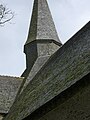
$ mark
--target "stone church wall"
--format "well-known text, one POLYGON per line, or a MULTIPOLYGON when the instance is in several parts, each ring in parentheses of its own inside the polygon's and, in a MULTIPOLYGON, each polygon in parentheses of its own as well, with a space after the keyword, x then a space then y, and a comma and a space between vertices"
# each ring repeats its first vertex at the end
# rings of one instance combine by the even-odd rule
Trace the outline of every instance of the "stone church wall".
MULTIPOLYGON (((86 86, 83 88, 73 96, 66 101, 62 104, 60 106, 60 104, 55 108, 39 119, 40 120, 90 120, 90 84, 87 86, 86 86)), ((90 78, 88 78, 89 79, 90 81, 90 78)))

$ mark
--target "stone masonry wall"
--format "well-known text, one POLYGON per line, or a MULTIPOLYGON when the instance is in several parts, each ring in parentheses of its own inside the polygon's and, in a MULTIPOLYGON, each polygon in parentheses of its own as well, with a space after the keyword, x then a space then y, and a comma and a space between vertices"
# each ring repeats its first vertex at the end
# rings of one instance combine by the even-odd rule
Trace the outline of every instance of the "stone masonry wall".
MULTIPOLYGON (((49 112, 41 118, 38 120, 90 120, 90 83, 89 85, 84 87, 85 88, 81 88, 79 92, 78 92, 73 96, 66 101, 62 104, 61 105, 59 104, 56 108, 49 112)), ((87 79, 90 80, 90 77, 87 79)))

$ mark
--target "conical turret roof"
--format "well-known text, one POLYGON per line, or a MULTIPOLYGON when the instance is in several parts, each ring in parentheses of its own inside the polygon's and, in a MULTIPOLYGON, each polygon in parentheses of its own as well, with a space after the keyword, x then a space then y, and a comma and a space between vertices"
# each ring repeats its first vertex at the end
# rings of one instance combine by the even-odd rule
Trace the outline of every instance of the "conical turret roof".
POLYGON ((27 42, 26 40, 26 44, 27 44, 35 40, 53 40, 59 43, 61 43, 57 34, 54 23, 52 18, 51 13, 50 11, 46 0, 35 0, 34 3, 32 15, 30 26, 28 37, 27 42))

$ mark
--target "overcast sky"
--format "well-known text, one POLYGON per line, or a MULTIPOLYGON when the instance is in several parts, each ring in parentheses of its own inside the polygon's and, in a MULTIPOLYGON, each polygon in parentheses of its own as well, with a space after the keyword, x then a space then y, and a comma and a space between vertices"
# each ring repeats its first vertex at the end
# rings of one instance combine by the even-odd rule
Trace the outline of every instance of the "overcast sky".
MULTIPOLYGON (((16 13, 14 18, 11 22, 12 24, 7 23, 4 27, 0 27, 0 75, 19 76, 20 76, 23 71, 24 71, 26 62, 25 60, 25 56, 23 52, 23 46, 27 38, 27 37, 29 26, 30 17, 33 4, 33 1, 35 0, 0 0, 0 3, 4 3, 9 8, 16 13)), ((89 21, 90 21, 90 0, 48 0, 49 6, 54 20, 59 37, 62 42, 63 43, 64 43, 72 36, 89 21)))

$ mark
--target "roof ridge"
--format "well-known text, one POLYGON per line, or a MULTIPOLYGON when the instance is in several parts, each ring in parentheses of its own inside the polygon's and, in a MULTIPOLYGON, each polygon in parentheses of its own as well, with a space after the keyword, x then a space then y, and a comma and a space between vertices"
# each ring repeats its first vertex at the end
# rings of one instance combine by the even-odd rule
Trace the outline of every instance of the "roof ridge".
POLYGON ((6 77, 15 78, 19 78, 20 79, 25 77, 20 77, 14 76, 2 75, 0 75, 0 77, 6 77))

